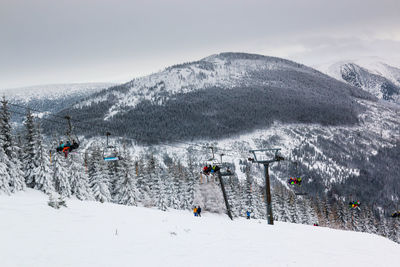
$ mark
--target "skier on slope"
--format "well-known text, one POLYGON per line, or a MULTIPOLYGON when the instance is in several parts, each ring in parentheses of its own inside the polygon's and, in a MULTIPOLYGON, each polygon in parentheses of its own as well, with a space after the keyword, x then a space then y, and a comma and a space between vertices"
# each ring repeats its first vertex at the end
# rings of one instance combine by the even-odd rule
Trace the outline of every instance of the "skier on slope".
POLYGON ((195 206, 193 210, 194 216, 197 217, 198 215, 197 211, 197 207, 195 206))
POLYGON ((198 206, 197 211, 198 216, 201 217, 201 212, 202 210, 200 206, 198 206))
POLYGON ((247 210, 246 213, 247 219, 250 219, 250 213, 251 215, 250 211, 247 210))

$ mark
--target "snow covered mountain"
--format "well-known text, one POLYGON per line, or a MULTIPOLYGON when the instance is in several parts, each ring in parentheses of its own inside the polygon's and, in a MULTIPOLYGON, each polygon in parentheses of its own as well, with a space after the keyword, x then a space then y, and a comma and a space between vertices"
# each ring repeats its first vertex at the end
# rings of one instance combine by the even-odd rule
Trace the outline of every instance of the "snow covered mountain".
MULTIPOLYGON (((34 112, 35 115, 41 117, 47 114, 55 113, 68 107, 85 97, 113 85, 112 83, 78 83, 74 84, 62 84, 40 85, 20 88, 6 89, 0 90, 0 94, 4 96, 10 103, 21 105, 42 111, 40 112, 34 112)), ((13 105, 12 110, 21 113, 25 113, 26 111, 13 105)), ((22 120, 22 115, 15 113, 14 120, 18 122, 22 120)))
POLYGON ((377 235, 296 224, 277 222, 272 227, 264 220, 238 218, 231 222, 225 215, 205 213, 200 217, 194 217, 190 211, 170 210, 166 212, 154 209, 68 199, 66 208, 55 210, 47 205, 48 197, 39 191, 29 189, 25 192, 20 192, 11 196, 0 195, 0 254, 3 267, 24 266, 191 266, 349 266, 357 267, 396 266, 400 259, 400 245, 377 235))
POLYGON ((221 53, 223 54, 213 55, 198 61, 172 66, 160 72, 140 78, 134 80, 119 87, 113 88, 75 106, 78 107, 88 105, 94 102, 102 102, 103 100, 112 98, 114 103, 109 109, 105 116, 105 120, 127 109, 125 108, 133 108, 143 101, 148 100, 160 104, 168 100, 170 96, 180 93, 189 93, 199 90, 212 87, 217 87, 232 88, 240 86, 262 85, 269 86, 279 86, 285 82, 278 79, 264 79, 259 76, 255 76, 259 73, 266 73, 276 71, 289 71, 293 70, 306 73, 311 75, 315 75, 316 71, 312 69, 287 60, 250 54, 236 53, 221 53))
POLYGON ((283 59, 243 53, 223 53, 205 58, 199 61, 173 66, 154 74, 134 80, 122 85, 115 86, 90 96, 70 109, 64 111, 81 120, 111 126, 116 135, 126 135, 140 142, 153 143, 159 141, 205 137, 216 138, 247 131, 270 125, 272 121, 278 120, 284 122, 313 122, 327 125, 342 124, 352 124, 357 121, 357 115, 364 108, 355 102, 353 98, 372 99, 371 95, 329 77, 313 69, 297 63, 283 59), (207 121, 207 130, 203 125, 207 121))
MULTIPOLYGON (((400 111, 398 105, 380 101, 361 88, 339 81, 309 67, 287 60, 257 55, 238 53, 222 53, 194 62, 169 67, 163 71, 93 94, 68 109, 63 110, 59 115, 68 114, 79 121, 75 123, 78 134, 95 137, 95 142, 99 140, 98 136, 110 131, 116 136, 123 136, 136 142, 135 150, 139 153, 148 149, 147 144, 177 143, 177 149, 167 146, 152 147, 152 152, 161 158, 167 151, 183 159, 188 151, 192 151, 194 162, 203 163, 207 151, 194 149, 185 144, 183 149, 181 141, 191 142, 196 146, 208 146, 212 143, 229 151, 233 155, 225 160, 234 162, 237 175, 243 179, 245 174, 240 162, 249 158, 249 149, 268 147, 282 147, 282 154, 288 159, 285 163, 271 166, 271 178, 284 184, 289 176, 302 176, 305 180, 302 190, 313 196, 329 195, 332 200, 340 198, 346 200, 362 199, 364 203, 381 207, 387 212, 392 212, 399 200, 400 183, 398 179, 400 154, 400 111)), ((48 123, 43 125, 50 133, 58 125, 48 123)), ((59 132, 64 133, 66 128, 62 125, 59 132)), ((262 169, 256 176, 262 177, 262 169)))
POLYGON ((343 61, 332 64, 328 64, 319 66, 317 68, 328 75, 342 81, 346 82, 351 85, 361 88, 381 99, 397 103, 400 103, 400 69, 379 61, 361 60, 355 60, 353 61, 343 61))

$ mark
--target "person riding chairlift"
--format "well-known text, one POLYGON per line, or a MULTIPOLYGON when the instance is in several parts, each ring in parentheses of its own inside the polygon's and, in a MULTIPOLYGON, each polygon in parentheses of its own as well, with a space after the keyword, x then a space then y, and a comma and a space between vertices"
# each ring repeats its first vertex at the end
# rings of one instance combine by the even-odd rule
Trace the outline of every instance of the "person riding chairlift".
POLYGON ((216 165, 214 165, 211 170, 211 173, 215 173, 219 171, 220 169, 220 167, 216 165))
POLYGON ((355 208, 359 209, 361 208, 359 208, 361 204, 359 201, 352 201, 354 202, 349 202, 349 207, 352 209, 357 209, 355 208))
POLYGON ((204 166, 203 171, 204 174, 209 175, 209 173, 210 173, 212 168, 211 165, 207 165, 209 166, 204 166))
POLYGON ((208 165, 209 166, 205 166, 203 169, 203 172, 204 174, 209 175, 211 173, 212 173, 216 172, 216 168, 219 169, 219 167, 218 166, 214 166, 208 165))
POLYGON ((61 140, 59 145, 56 150, 57 152, 61 152, 61 150, 64 154, 66 159, 68 157, 68 153, 79 147, 79 145, 74 139, 72 142, 72 145, 70 141, 68 141, 64 144, 61 140))
POLYGON ((393 213, 392 213, 391 217, 396 218, 396 217, 400 217, 400 211, 398 211, 393 213))
POLYGON ((295 185, 293 184, 301 185, 302 180, 303 179, 299 177, 299 178, 290 177, 289 181, 287 182, 291 185, 295 185))

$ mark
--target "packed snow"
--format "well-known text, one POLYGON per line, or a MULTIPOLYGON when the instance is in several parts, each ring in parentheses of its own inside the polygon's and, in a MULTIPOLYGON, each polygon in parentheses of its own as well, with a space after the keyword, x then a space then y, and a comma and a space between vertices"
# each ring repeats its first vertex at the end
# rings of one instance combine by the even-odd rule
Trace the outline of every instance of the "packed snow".
POLYGON ((194 217, 190 211, 171 210, 164 212, 155 209, 125 206, 107 203, 92 202, 67 199, 67 208, 53 209, 47 205, 48 197, 41 192, 29 189, 10 196, 0 194, 0 250, 1 266, 183 266, 364 266, 397 266, 400 259, 400 245, 382 237, 365 233, 335 230, 326 228, 278 222, 272 226, 261 220, 236 219, 231 222, 226 215, 203 212, 202 217, 194 217))

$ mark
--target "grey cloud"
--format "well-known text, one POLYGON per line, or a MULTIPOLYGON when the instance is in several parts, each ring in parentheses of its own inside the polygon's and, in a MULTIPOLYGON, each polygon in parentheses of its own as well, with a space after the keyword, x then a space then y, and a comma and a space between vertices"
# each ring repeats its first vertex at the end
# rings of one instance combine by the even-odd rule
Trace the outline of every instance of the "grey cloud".
MULTIPOLYGON (((122 79, 156 70, 166 65, 200 58, 209 54, 225 51, 249 51, 261 54, 269 46, 268 52, 278 54, 279 44, 287 42, 300 43, 308 48, 318 47, 319 42, 306 41, 323 39, 327 36, 336 40, 349 36, 357 38, 367 34, 373 37, 379 33, 394 32, 400 28, 400 5, 398 0, 351 0, 324 1, 318 0, 244 1, 224 0, 220 1, 168 0, 131 1, 125 0, 78 0, 60 1, 47 0, 27 1, 2 0, 0 4, 0 73, 0 87, 10 87, 43 83, 93 81, 100 81, 122 79), (276 43, 276 52, 270 45, 276 43)), ((338 47, 331 46, 333 50, 338 47)))

